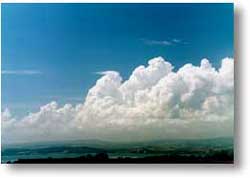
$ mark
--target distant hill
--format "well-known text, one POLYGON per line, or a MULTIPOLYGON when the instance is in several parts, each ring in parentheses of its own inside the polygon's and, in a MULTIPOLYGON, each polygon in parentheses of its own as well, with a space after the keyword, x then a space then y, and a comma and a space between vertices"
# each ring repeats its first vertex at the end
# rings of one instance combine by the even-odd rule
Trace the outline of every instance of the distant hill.
MULTIPOLYGON (((107 154, 110 158, 109 159, 113 160, 117 158, 130 158, 135 160, 132 161, 139 161, 139 159, 149 157, 153 157, 157 160, 159 159, 154 157, 167 157, 170 161, 173 157, 186 159, 187 157, 194 159, 196 157, 200 159, 207 157, 214 159, 214 155, 221 155, 222 153, 228 155, 227 160, 233 160, 233 138, 212 138, 210 139, 177 139, 159 140, 143 142, 130 142, 132 143, 124 142, 113 142, 98 140, 78 140, 68 141, 50 142, 34 143, 11 145, 6 146, 2 150, 2 162, 13 161, 23 159, 45 159, 47 158, 60 159, 84 157, 88 155, 92 155, 91 156, 103 153, 107 154)), ((86 160, 85 158, 82 158, 81 161, 86 160)))

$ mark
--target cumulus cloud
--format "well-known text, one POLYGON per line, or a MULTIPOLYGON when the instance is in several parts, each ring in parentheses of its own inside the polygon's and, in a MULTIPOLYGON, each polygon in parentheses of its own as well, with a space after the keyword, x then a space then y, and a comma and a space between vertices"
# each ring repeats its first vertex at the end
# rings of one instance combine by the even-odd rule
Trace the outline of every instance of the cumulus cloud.
POLYGON ((97 80, 95 85, 89 90, 85 100, 81 103, 75 106, 68 104, 60 108, 57 103, 53 102, 41 107, 39 111, 35 113, 31 113, 23 118, 13 118, 8 108, 2 114, 2 139, 8 141, 54 140, 73 139, 88 139, 93 138, 117 141, 137 141, 157 139, 182 138, 200 138, 226 136, 233 136, 234 104, 234 60, 230 58, 223 58, 219 69, 214 68, 208 59, 202 59, 199 66, 195 66, 191 64, 186 64, 176 71, 173 71, 173 65, 165 60, 161 57, 157 57, 149 60, 147 67, 142 65, 135 68, 128 80, 124 81, 118 72, 114 71, 99 72, 102 76, 97 80))

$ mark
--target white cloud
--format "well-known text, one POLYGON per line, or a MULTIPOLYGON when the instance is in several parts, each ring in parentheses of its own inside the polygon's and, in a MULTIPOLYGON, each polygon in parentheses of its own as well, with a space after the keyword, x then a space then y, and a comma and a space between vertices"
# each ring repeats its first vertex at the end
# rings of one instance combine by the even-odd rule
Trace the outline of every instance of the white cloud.
POLYGON ((184 45, 189 44, 189 43, 179 39, 173 38, 175 39, 167 40, 156 40, 142 39, 143 42, 147 45, 152 45, 167 46, 182 45, 184 45))
POLYGON ((84 103, 74 106, 68 104, 60 108, 56 102, 52 102, 40 108, 38 112, 30 114, 23 118, 19 119, 12 118, 10 112, 6 109, 2 114, 2 131, 3 141, 14 141, 49 140, 76 139, 84 139, 93 138, 109 140, 131 141, 157 139, 178 138, 196 138, 226 136, 232 136, 233 132, 234 102, 234 60, 229 58, 222 59, 222 66, 217 70, 211 65, 207 59, 202 60, 200 66, 195 66, 191 64, 186 64, 174 73, 172 65, 161 57, 157 57, 148 61, 148 66, 140 66, 135 69, 128 80, 124 81, 118 72, 112 71, 100 72, 101 76, 93 87, 89 91, 85 99, 84 103))
POLYGON ((176 44, 180 44, 184 45, 189 44, 188 42, 178 39, 174 38, 173 40, 172 38, 172 42, 176 44))
POLYGON ((178 39, 173 39, 172 41, 176 43, 180 43, 182 41, 178 39))
POLYGON ((143 39, 144 43, 147 45, 157 45, 168 46, 172 45, 172 42, 171 41, 163 40, 153 40, 143 39))
POLYGON ((2 70, 2 72, 1 73, 5 75, 33 75, 42 74, 42 72, 35 70, 2 70))

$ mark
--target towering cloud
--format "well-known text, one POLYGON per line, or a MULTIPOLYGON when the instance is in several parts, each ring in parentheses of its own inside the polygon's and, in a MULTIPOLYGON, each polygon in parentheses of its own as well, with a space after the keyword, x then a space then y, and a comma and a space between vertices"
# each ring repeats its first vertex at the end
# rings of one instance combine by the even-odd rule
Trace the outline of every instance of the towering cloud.
POLYGON ((186 64, 175 72, 172 65, 161 57, 150 59, 147 66, 140 66, 135 69, 128 80, 124 81, 118 72, 114 71, 110 71, 100 72, 101 77, 89 91, 83 103, 76 106, 68 104, 62 107, 58 107, 57 103, 53 102, 41 107, 39 112, 35 113, 31 113, 25 117, 17 119, 13 118, 7 109, 2 114, 2 129, 3 141, 21 141, 44 140, 81 139, 95 138, 108 140, 131 141, 174 138, 195 138, 225 136, 231 136, 233 132, 234 98, 234 60, 229 58, 222 59, 221 67, 217 70, 211 65, 207 59, 202 60, 200 66, 195 66, 191 64, 186 64))

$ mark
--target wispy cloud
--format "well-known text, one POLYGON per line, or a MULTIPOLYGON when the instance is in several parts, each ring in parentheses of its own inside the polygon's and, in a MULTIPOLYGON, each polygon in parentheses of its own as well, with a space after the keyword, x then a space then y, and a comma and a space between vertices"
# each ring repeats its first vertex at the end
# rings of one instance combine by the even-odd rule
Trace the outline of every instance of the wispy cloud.
POLYGON ((176 39, 171 40, 175 43, 180 43, 182 41, 178 39, 176 39))
POLYGON ((42 74, 42 72, 37 70, 3 70, 2 69, 1 74, 6 75, 35 75, 42 74))
POLYGON ((147 45, 153 45, 168 46, 181 45, 185 45, 190 43, 184 41, 180 39, 174 38, 175 39, 165 40, 154 40, 144 39, 140 39, 147 45))
POLYGON ((94 72, 94 74, 99 75, 111 75, 118 72, 110 70, 109 70, 105 71, 102 71, 94 72))
POLYGON ((145 44, 148 45, 156 45, 169 46, 173 44, 171 43, 173 42, 164 40, 162 41, 158 40, 154 40, 142 39, 145 44))
POLYGON ((176 44, 180 44, 184 45, 189 44, 189 43, 180 39, 178 39, 174 38, 173 40, 172 38, 172 42, 176 44))

